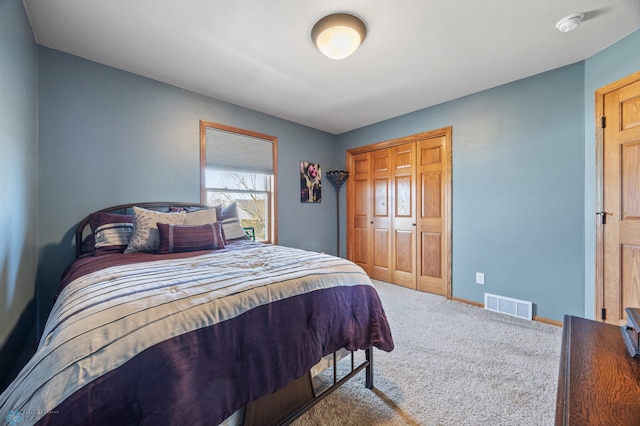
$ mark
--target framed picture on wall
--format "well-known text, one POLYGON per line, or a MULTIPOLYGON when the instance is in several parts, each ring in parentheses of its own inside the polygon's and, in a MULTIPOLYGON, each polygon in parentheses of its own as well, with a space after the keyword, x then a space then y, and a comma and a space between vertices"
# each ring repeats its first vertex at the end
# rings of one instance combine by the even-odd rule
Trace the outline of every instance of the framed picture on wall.
POLYGON ((301 198, 301 202, 308 203, 317 203, 321 202, 321 168, 320 164, 302 161, 300 164, 301 198))

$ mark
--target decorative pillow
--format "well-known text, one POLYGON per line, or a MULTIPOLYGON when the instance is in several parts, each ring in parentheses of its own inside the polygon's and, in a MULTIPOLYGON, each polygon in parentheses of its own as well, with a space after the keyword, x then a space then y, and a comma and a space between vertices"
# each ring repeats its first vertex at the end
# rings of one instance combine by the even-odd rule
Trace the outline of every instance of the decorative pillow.
POLYGON ((202 225, 209 224, 217 222, 217 217, 216 210, 213 208, 209 209, 203 209, 191 212, 187 212, 184 221, 183 225, 193 226, 198 225, 202 225))
POLYGON ((235 201, 228 206, 224 208, 220 206, 216 206, 216 210, 220 210, 218 217, 222 225, 223 235, 226 240, 230 240, 243 238, 248 239, 248 238, 241 226, 238 212, 237 203, 235 201))
POLYGON ((133 216, 113 213, 95 213, 90 216, 89 221, 95 240, 95 256, 111 253, 122 253, 128 246, 133 229, 133 216))
POLYGON ((159 243, 159 233, 157 225, 158 223, 182 225, 187 212, 163 213, 133 206, 133 221, 134 227, 132 235, 128 245, 124 253, 143 252, 150 252, 157 251, 159 243))
POLYGON ((179 225, 158 223, 158 227, 160 239, 158 253, 163 254, 203 250, 212 250, 224 248, 224 244, 221 232, 221 224, 216 222, 202 225, 190 226, 183 226, 179 225))

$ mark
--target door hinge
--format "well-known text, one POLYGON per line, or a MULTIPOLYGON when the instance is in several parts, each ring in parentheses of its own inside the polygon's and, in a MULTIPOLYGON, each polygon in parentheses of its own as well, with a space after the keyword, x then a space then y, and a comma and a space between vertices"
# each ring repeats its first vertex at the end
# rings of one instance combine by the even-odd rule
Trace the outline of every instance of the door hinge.
POLYGON ((606 218, 607 214, 611 214, 612 213, 608 213, 603 211, 601 212, 597 212, 596 215, 599 215, 601 218, 601 224, 606 224, 606 218))
POLYGON ((606 320, 606 310, 605 308, 601 308, 601 320, 606 320))
POLYGON ((601 128, 606 128, 606 118, 607 117, 603 116, 601 118, 601 128))

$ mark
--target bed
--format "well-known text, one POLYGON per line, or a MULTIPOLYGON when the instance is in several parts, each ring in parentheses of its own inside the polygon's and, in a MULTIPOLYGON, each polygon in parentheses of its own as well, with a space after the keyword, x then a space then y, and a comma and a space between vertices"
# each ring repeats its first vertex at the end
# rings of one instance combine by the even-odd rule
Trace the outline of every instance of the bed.
POLYGON ((92 214, 79 223, 76 235, 76 260, 65 270, 57 297, 34 356, 0 397, 0 411, 6 424, 35 423, 44 425, 171 424, 288 424, 351 377, 364 370, 366 387, 373 387, 373 347, 386 351, 394 349, 391 331, 379 298, 368 276, 355 264, 333 256, 251 241, 240 227, 235 206, 209 208, 205 205, 180 203, 140 203, 111 207, 92 214), (321 395, 313 387, 312 375, 322 370, 318 365, 333 367, 333 381, 321 395), (351 369, 338 380, 336 366, 346 350, 351 369), (355 363, 354 351, 365 350, 364 360, 355 363))

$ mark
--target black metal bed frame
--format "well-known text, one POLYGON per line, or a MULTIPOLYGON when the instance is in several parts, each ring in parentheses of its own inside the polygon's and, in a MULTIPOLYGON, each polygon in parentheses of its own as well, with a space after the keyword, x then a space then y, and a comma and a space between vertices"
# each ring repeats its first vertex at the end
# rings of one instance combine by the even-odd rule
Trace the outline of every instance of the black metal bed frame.
POLYGON ((369 389, 373 389, 373 348, 371 347, 365 349, 365 361, 356 367, 354 361, 354 352, 350 351, 351 365, 351 371, 339 380, 337 380, 337 357, 335 351, 333 354, 333 385, 317 395, 314 395, 314 399, 310 401, 290 415, 283 419, 280 425, 288 425, 307 411, 327 397, 345 383, 363 370, 365 370, 365 387, 369 389))

